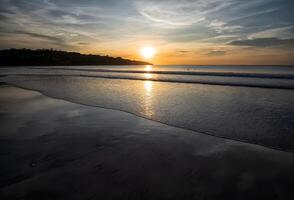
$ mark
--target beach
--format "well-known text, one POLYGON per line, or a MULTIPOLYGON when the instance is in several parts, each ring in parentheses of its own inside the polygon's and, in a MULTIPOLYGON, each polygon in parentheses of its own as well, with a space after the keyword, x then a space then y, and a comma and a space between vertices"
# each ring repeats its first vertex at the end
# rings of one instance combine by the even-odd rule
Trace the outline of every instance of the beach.
POLYGON ((0 117, 1 125, 0 130, 1 166, 0 193, 1 199, 293 199, 294 163, 294 153, 281 151, 257 145, 221 138, 170 126, 139 117, 122 111, 82 105, 63 100, 48 97, 38 92, 24 89, 1 83, 0 92, 0 117))
POLYGON ((265 0, 250 1, 230 0, 92 0, 88 1, 52 0, 1 0, 0 6, 0 200, 247 200, 294 200, 294 51, 294 0, 277 1, 265 0))

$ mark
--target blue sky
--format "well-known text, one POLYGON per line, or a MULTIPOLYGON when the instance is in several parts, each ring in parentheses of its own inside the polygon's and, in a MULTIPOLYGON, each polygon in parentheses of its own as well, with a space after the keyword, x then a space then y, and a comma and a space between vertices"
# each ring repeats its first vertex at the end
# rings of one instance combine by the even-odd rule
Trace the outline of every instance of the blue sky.
POLYGON ((294 0, 158 0, 87 0, 83 1, 71 0, 0 0, 0 48, 51 48, 63 50, 78 51, 83 53, 106 54, 116 56, 121 56, 134 59, 142 59, 138 53, 140 48, 147 45, 154 46, 158 52, 153 61, 159 64, 269 64, 294 64, 294 0))

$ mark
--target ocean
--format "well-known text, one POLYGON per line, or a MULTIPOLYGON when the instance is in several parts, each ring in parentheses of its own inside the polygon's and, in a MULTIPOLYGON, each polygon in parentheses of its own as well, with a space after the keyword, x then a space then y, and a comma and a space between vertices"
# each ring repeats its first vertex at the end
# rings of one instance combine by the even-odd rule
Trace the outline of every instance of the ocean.
POLYGON ((25 88, 39 91, 48 96, 81 104, 119 110, 166 124, 187 129, 214 136, 290 151, 294 151, 294 66, 179 66, 90 66, 18 67, 0 68, 1 81, 25 88))

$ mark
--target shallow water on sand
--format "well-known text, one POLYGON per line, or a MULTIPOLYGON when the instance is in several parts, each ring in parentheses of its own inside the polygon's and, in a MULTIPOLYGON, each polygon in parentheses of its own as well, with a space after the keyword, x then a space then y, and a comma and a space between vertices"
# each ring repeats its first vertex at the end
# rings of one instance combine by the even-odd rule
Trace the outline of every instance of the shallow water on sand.
POLYGON ((97 78, 65 76, 11 76, 3 79, 9 82, 23 87, 40 91, 46 95, 88 105, 104 107, 122 110, 150 119, 171 125, 180 127, 216 136, 253 143, 286 150, 294 151, 294 90, 291 90, 254 87, 242 87, 199 84, 177 83, 150 81, 97 78))

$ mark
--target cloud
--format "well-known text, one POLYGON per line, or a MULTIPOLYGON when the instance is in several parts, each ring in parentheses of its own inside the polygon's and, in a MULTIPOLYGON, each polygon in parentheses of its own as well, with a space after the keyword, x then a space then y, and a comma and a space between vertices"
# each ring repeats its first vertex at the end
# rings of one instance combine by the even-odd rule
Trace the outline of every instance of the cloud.
POLYGON ((79 42, 78 45, 89 45, 89 43, 83 42, 79 42))
POLYGON ((251 34, 247 37, 250 39, 259 38, 272 38, 276 37, 284 39, 288 39, 293 37, 294 35, 294 26, 287 26, 285 27, 272 28, 268 29, 262 31, 251 34))
POLYGON ((35 38, 42 39, 53 42, 59 44, 64 43, 64 40, 58 37, 50 36, 37 33, 33 33, 24 31, 16 31, 13 33, 20 34, 21 34, 29 36, 35 38))
MULTIPOLYGON (((168 12, 161 11, 157 13, 154 10, 151 14, 151 12, 147 10, 142 10, 144 11, 140 11, 140 14, 150 20, 154 22, 156 22, 168 25, 179 26, 187 26, 191 25, 197 21, 187 19, 169 20, 167 19, 174 17, 172 13, 168 13, 168 12)), ((200 20, 203 20, 205 18, 200 18, 200 20)))
POLYGON ((67 42, 64 38, 57 36, 47 35, 39 33, 29 32, 20 30, 11 32, 6 30, 0 32, 0 40, 1 46, 0 48, 50 48, 54 48, 69 49, 74 47, 73 45, 67 42), (23 45, 25 46, 20 46, 23 45))
POLYGON ((190 26, 206 20, 206 17, 209 13, 218 11, 230 5, 231 1, 213 0, 208 1, 206 0, 198 0, 194 1, 188 0, 184 0, 180 1, 176 0, 163 0, 159 1, 153 0, 139 0, 134 2, 140 14, 150 20, 154 22, 174 26, 190 26))
POLYGON ((5 20, 9 19, 7 16, 0 14, 0 20, 5 20))
POLYGON ((276 47, 281 46, 294 47, 294 38, 290 39, 269 38, 257 38, 255 39, 237 40, 230 42, 229 45, 239 46, 243 46, 260 47, 276 47))
POLYGON ((225 22, 218 20, 214 20, 209 23, 208 27, 212 28, 218 33, 222 33, 226 32, 230 33, 238 31, 243 27, 239 25, 230 25, 225 22))
POLYGON ((190 53, 190 51, 184 50, 180 50, 177 52, 185 54, 186 53, 190 53))
POLYGON ((211 51, 205 54, 205 55, 210 56, 222 56, 226 54, 226 51, 214 50, 212 51, 211 51))
MULTIPOLYGON (((0 13, 5 14, 15 14, 12 10, 6 9, 4 7, 0 7, 0 13)), ((0 3, 0 5, 1 5, 1 4, 0 3)))

